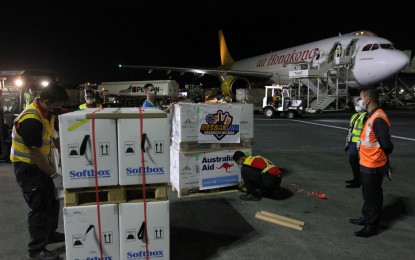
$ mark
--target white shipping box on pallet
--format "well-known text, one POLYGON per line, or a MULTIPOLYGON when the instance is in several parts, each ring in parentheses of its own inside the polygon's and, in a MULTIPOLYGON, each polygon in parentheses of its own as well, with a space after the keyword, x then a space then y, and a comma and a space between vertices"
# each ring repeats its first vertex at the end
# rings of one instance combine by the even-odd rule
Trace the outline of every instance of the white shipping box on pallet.
POLYGON ((176 139, 179 142, 184 142, 197 141, 198 134, 197 129, 199 118, 199 111, 201 105, 193 103, 180 103, 174 105, 172 120, 172 138, 176 139))
POLYGON ((231 103, 231 107, 240 107, 241 109, 240 129, 240 133, 241 139, 252 139, 254 136, 254 111, 253 104, 243 103, 231 103))
POLYGON ((120 238, 120 255, 121 259, 137 260, 146 259, 146 242, 145 238, 147 235, 148 251, 148 259, 170 259, 170 224, 169 201, 160 201, 158 202, 149 202, 146 204, 147 210, 147 232, 144 232, 144 203, 123 203, 119 204, 119 216, 120 238))
POLYGON ((197 188, 201 190, 237 185, 241 181, 240 170, 237 164, 233 161, 232 156, 238 149, 248 155, 252 154, 252 148, 243 148, 232 150, 226 149, 213 152, 212 151, 206 152, 196 152, 182 151, 176 150, 173 146, 170 149, 171 162, 170 171, 170 181, 176 189, 182 189, 197 188))
MULTIPOLYGON (((68 260, 91 259, 100 259, 100 245, 97 207, 95 204, 90 206, 83 206, 63 207, 63 213, 65 237, 66 259, 68 260)), ((102 247, 102 252, 104 259, 118 260, 119 259, 127 259, 125 258, 120 258, 120 248, 119 225, 118 212, 119 214, 118 204, 106 204, 100 206, 101 235, 102 247)))
MULTIPOLYGON (((98 109, 90 108, 59 115, 59 128, 60 144, 62 167, 63 187, 67 189, 70 188, 95 187, 93 136, 95 136, 95 148, 98 176, 98 185, 103 186, 118 185, 118 163, 117 146, 116 123, 116 119, 110 119, 98 118, 94 119, 94 134, 92 130, 92 119, 86 117, 98 109)), ((116 111, 116 108, 108 108, 94 114, 97 118, 100 113, 112 113, 116 111)))
POLYGON ((174 187, 179 188, 197 188, 199 184, 199 170, 197 166, 197 159, 201 151, 195 152, 185 151, 181 151, 172 146, 170 148, 170 181, 174 187))
POLYGON ((242 139, 249 139, 253 138, 253 123, 254 119, 253 114, 253 104, 239 103, 213 104, 180 103, 175 105, 173 112, 172 125, 172 138, 177 142, 192 142, 199 141, 200 130, 199 128, 200 112, 204 109, 209 108, 213 108, 217 110, 222 110, 225 112, 236 108, 240 108, 240 115, 234 117, 240 120, 236 123, 239 125, 240 137, 242 139))
POLYGON ((170 162, 169 152, 170 142, 170 124, 168 120, 167 113, 157 109, 143 109, 141 112, 142 122, 140 119, 140 114, 138 108, 122 108, 117 114, 118 143, 119 167, 119 185, 126 185, 142 184, 142 173, 145 172, 145 180, 147 184, 156 183, 165 183, 169 182, 170 176, 170 170, 169 166, 170 162), (142 150, 144 153, 144 172, 143 169, 142 150))

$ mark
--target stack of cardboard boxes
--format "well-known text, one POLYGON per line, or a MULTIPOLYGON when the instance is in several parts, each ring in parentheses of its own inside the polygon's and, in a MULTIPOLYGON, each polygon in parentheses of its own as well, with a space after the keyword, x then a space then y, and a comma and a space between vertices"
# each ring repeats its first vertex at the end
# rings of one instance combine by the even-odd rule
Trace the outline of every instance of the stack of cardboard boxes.
POLYGON ((248 154, 252 153, 251 143, 253 136, 253 105, 241 103, 217 104, 206 104, 180 103, 175 105, 172 117, 172 143, 170 149, 170 181, 174 190, 178 191, 178 197, 180 197, 194 191, 225 187, 238 185, 240 181, 240 170, 232 158, 235 151, 240 150, 248 154))
POLYGON ((106 108, 95 113, 96 109, 87 109, 59 115, 59 128, 65 205, 63 211, 66 246, 66 259, 100 259, 101 252, 100 242, 104 259, 146 259, 146 255, 160 259, 169 259, 170 251, 169 203, 166 193, 162 196, 156 195, 166 190, 170 177, 170 158, 169 154, 170 132, 167 114, 159 110, 140 110, 136 108, 106 108), (143 195, 138 199, 130 201, 124 193, 128 191, 143 195), (95 198, 96 191, 101 202, 97 203, 95 199, 81 201, 82 196, 89 193, 95 198), (145 172, 145 184, 155 190, 156 196, 149 194, 143 185, 143 172, 145 172), (113 199, 110 194, 121 194, 121 198, 113 199), (75 201, 68 202, 75 197, 75 201))

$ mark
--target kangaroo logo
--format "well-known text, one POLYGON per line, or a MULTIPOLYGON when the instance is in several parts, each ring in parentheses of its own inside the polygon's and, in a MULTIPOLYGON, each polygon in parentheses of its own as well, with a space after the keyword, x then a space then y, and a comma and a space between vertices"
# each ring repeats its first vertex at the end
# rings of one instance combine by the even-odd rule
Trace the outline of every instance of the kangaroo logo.
POLYGON ((234 166, 234 164, 230 164, 226 162, 224 163, 219 167, 216 169, 220 169, 224 168, 227 173, 231 173, 227 170, 230 168, 234 166))

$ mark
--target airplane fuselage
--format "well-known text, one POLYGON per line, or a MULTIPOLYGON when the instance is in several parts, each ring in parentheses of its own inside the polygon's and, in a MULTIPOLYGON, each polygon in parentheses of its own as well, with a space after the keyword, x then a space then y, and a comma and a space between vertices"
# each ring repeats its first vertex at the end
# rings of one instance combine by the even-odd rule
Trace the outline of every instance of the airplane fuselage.
POLYGON ((344 35, 330 38, 301 45, 237 61, 232 66, 231 70, 266 72, 272 73, 271 81, 281 84, 287 84, 291 82, 289 75, 289 64, 293 63, 306 62, 315 63, 318 54, 319 62, 329 61, 339 54, 339 45, 343 49, 340 50, 342 57, 350 57, 351 62, 350 67, 350 72, 347 83, 349 87, 362 87, 376 84, 396 74, 404 68, 409 61, 408 57, 402 52, 393 48, 393 44, 389 40, 372 35, 352 33, 344 35))

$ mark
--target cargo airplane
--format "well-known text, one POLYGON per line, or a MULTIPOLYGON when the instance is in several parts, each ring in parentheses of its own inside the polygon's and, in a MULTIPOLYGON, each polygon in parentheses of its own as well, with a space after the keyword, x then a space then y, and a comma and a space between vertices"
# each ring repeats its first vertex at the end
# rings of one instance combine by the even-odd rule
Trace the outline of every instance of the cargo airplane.
POLYGON ((219 30, 219 37, 221 64, 218 68, 166 67, 168 66, 147 66, 119 65, 120 68, 146 69, 150 71, 157 70, 169 72, 192 73, 200 75, 208 75, 219 76, 221 83, 221 89, 224 94, 228 94, 233 98, 236 94, 236 89, 241 88, 259 87, 274 84, 287 84, 292 83, 293 78, 318 77, 326 79, 326 84, 333 84, 337 81, 329 74, 333 75, 334 68, 347 68, 347 76, 342 82, 350 88, 358 88, 375 85, 399 73, 409 62, 409 57, 402 51, 395 49, 392 42, 369 31, 361 31, 349 33, 296 46, 236 61, 232 57, 228 49, 222 30, 219 30), (298 69, 300 64, 307 66, 306 70, 298 69), (295 73, 304 75, 295 76, 295 73))

